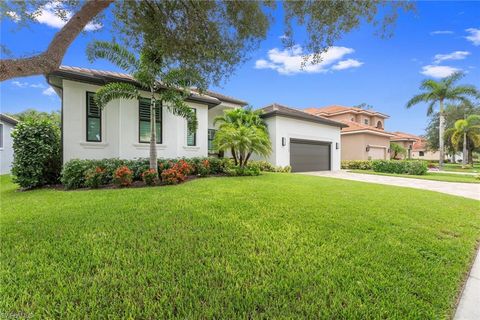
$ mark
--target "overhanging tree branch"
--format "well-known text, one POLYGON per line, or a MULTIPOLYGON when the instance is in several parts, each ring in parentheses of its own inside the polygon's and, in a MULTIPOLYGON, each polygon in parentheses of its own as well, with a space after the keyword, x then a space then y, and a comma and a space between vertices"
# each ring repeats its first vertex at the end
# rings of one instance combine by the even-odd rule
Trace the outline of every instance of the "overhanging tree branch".
POLYGON ((54 71, 59 67, 68 48, 88 23, 94 19, 97 15, 108 7, 114 0, 90 0, 85 3, 62 28, 61 30, 56 33, 45 52, 31 57, 15 59, 4 59, 0 60, 0 81, 7 80, 13 78, 44 74, 54 71))

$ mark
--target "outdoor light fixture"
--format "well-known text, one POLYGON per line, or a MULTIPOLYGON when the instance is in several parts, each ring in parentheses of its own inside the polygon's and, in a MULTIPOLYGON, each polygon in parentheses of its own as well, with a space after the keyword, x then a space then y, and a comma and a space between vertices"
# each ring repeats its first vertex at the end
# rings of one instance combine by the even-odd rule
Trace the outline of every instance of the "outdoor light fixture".
POLYGON ((340 143, 336 142, 336 147, 337 151, 339 148, 339 144, 340 143))
POLYGON ((286 138, 284 137, 282 137, 282 146, 286 146, 286 138))
POLYGON ((370 146, 367 146, 366 148, 366 152, 369 152, 370 150, 370 146))

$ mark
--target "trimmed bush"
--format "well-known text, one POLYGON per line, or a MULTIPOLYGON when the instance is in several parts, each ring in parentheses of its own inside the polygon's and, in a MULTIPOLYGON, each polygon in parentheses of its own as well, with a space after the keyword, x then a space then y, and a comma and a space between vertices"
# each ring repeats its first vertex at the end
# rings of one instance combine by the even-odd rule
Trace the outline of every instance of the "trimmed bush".
POLYGON ((243 167, 235 166, 231 168, 226 169, 226 174, 230 176, 256 176, 260 175, 261 172, 258 166, 247 164, 247 165, 243 167))
POLYGON ((341 161, 341 168, 344 169, 348 169, 367 170, 372 170, 372 160, 345 160, 341 161))
POLYGON ((409 160, 372 160, 372 168, 375 172, 390 173, 401 174, 420 175, 424 175, 427 173, 428 169, 427 163, 425 161, 409 160))
POLYGON ((103 183, 104 179, 105 170, 99 167, 95 167, 97 168, 92 168, 88 169, 85 175, 85 186, 94 189, 99 187, 103 183))
POLYGON ((158 182, 159 181, 158 174, 154 169, 148 169, 142 173, 142 179, 146 185, 156 185, 158 182))
POLYGON ((31 119, 26 121, 18 123, 12 133, 13 141, 14 158, 12 168, 13 181, 19 184, 22 189, 29 189, 45 185, 58 183, 61 166, 60 139, 60 130, 54 123, 46 119, 41 120, 31 119))
POLYGON ((131 185, 131 184, 133 180, 133 173, 127 166, 123 165, 116 169, 114 174, 113 181, 117 186, 124 187, 131 185))

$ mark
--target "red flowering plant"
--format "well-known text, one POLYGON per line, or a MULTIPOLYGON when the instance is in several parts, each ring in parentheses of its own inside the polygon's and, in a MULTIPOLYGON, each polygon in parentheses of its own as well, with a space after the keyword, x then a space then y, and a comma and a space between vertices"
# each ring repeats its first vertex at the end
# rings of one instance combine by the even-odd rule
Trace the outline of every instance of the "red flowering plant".
POLYGON ((114 183, 118 186, 126 187, 127 186, 131 185, 133 178, 133 172, 126 166, 121 166, 115 170, 114 177, 113 176, 114 183))
POLYGON ((153 185, 157 184, 159 179, 158 176, 157 172, 153 169, 149 169, 145 171, 144 171, 141 176, 142 176, 142 179, 146 185, 153 185))
POLYGON ((204 159, 204 160, 197 164, 197 173, 198 175, 203 177, 209 175, 211 171, 210 168, 210 163, 208 159, 204 159))
POLYGON ((102 183, 103 178, 105 173, 105 169, 102 168, 97 166, 97 167, 87 170, 85 174, 85 186, 86 186, 93 189, 98 188, 102 183))
POLYGON ((161 174, 161 178, 164 183, 169 184, 177 184, 182 182, 186 180, 188 174, 191 172, 192 168, 187 162, 183 160, 179 160, 177 163, 173 163, 170 168, 163 170, 161 174))

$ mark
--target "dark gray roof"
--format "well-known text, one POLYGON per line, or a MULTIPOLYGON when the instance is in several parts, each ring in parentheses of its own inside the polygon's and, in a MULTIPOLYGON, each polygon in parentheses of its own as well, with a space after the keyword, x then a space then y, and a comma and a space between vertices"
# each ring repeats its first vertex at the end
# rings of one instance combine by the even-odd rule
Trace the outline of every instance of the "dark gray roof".
MULTIPOLYGON (((131 83, 137 86, 140 86, 131 75, 124 73, 76 67, 64 66, 60 66, 59 69, 47 75, 47 77, 57 77, 74 80, 82 82, 98 84, 101 85, 110 82, 118 81, 131 83)), ((203 92, 202 94, 192 89, 190 100, 206 103, 210 105, 218 105, 222 101, 234 103, 243 106, 247 104, 246 102, 241 100, 218 93, 210 91, 203 92)))
POLYGON ((297 109, 288 107, 275 103, 265 107, 259 110, 263 111, 262 117, 266 118, 276 116, 281 116, 307 121, 319 123, 334 126, 341 127, 339 128, 349 127, 344 123, 328 119, 323 117, 310 114, 297 109))
POLYGON ((0 120, 7 123, 11 124, 15 126, 15 125, 20 121, 12 117, 5 114, 0 114, 0 120))

